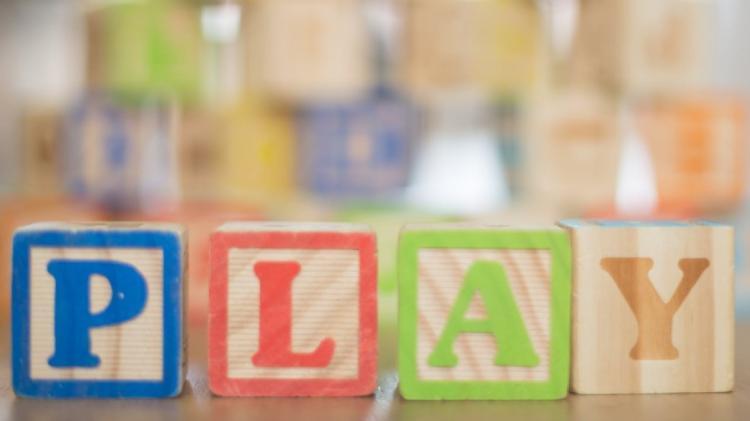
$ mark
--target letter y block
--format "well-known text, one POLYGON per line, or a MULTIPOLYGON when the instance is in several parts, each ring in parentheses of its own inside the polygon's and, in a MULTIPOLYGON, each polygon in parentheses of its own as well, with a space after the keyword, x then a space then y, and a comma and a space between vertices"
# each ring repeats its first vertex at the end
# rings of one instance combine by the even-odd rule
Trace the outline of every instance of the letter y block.
POLYGON ((275 223, 227 223, 214 232, 211 241, 211 263, 209 333, 209 387, 215 394, 226 396, 354 396, 371 394, 376 386, 377 294, 375 237, 366 227, 350 224, 275 223))
POLYGON ((40 223, 21 228, 16 232, 13 243, 12 327, 13 337, 13 387, 18 396, 44 398, 159 398, 176 396, 180 393, 184 377, 183 278, 185 263, 183 230, 178 226, 162 224, 84 224, 40 223))
POLYGON ((734 301, 733 292, 734 252, 732 227, 703 221, 677 222, 598 221, 568 220, 560 223, 571 231, 574 256, 572 391, 583 394, 711 392, 729 391, 733 388, 734 354, 734 301))
POLYGON ((399 290, 399 342, 398 366, 401 394, 408 399, 476 399, 489 400, 512 399, 559 399, 567 396, 569 371, 570 293, 571 254, 567 232, 556 227, 537 229, 520 229, 482 225, 435 224, 422 226, 407 226, 401 234, 398 256, 399 290))

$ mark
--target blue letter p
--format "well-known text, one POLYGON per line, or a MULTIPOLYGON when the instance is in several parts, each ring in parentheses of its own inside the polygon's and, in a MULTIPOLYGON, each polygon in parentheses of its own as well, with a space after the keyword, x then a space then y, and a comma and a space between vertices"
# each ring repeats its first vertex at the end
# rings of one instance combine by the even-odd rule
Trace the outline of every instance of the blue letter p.
POLYGON ((91 353, 90 338, 90 329, 122 323, 135 317, 144 309, 147 297, 147 284, 140 272, 130 264, 105 260, 76 260, 56 259, 49 262, 47 271, 55 278, 55 351, 48 361, 51 366, 60 368, 81 367, 97 367, 100 362, 99 357, 91 353), (100 275, 107 279, 112 291, 112 297, 108 305, 100 312, 92 314, 90 310, 90 280, 93 275, 100 275))

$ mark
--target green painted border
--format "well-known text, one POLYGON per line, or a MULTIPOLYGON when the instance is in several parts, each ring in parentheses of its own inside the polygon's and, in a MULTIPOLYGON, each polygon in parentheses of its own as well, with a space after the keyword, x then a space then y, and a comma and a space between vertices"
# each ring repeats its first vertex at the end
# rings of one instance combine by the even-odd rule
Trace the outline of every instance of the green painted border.
POLYGON ((562 230, 551 229, 547 230, 449 229, 436 230, 409 230, 401 233, 398 252, 398 367, 401 395, 407 399, 436 400, 440 399, 461 400, 535 400, 561 399, 567 396, 570 370, 571 248, 568 233, 562 230), (546 382, 438 381, 423 381, 417 378, 416 354, 417 348, 417 288, 418 272, 417 251, 426 248, 448 248, 461 249, 472 248, 495 249, 549 249, 551 254, 552 296, 550 314, 550 377, 546 382))

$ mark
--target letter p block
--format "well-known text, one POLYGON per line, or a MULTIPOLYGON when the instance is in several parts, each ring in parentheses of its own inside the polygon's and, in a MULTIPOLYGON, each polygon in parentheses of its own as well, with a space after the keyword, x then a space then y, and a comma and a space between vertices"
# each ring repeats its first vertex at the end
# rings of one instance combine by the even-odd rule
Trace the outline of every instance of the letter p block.
POLYGON ((567 395, 569 370, 570 294, 571 257, 568 236, 563 230, 554 227, 539 229, 518 229, 490 226, 443 224, 407 226, 401 234, 398 256, 399 288, 399 343, 398 366, 401 394, 408 399, 560 399, 567 395))
POLYGON ((215 394, 226 396, 355 396, 373 393, 376 381, 377 301, 375 247, 375 237, 366 227, 350 224, 262 223, 228 223, 218 229, 211 238, 211 265, 209 331, 209 387, 215 394))
POLYGON ((142 224, 124 225, 41 223, 21 228, 15 233, 13 251, 12 321, 13 341, 13 386, 18 396, 46 398, 155 398, 176 396, 181 391, 184 375, 183 331, 182 326, 184 249, 182 228, 173 225, 142 224))

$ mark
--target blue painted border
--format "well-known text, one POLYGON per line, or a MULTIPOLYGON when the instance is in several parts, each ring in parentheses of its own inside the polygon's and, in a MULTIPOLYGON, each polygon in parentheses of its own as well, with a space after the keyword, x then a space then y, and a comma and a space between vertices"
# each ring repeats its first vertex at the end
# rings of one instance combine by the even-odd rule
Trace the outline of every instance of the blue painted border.
POLYGON ((137 230, 108 231, 92 229, 78 231, 48 230, 16 232, 13 242, 12 308, 12 352, 13 386, 17 395, 28 397, 73 398, 156 398, 177 396, 182 388, 182 363, 183 357, 182 334, 183 330, 182 309, 182 270, 183 266, 180 239, 177 234, 169 231, 137 230), (161 381, 97 380, 35 380, 30 377, 30 340, 29 277, 30 251, 32 247, 90 247, 113 248, 159 248, 163 250, 164 262, 164 302, 163 319, 164 323, 163 370, 164 376, 161 381))
POLYGON ((706 220, 629 220, 607 219, 565 219, 558 221, 561 225, 572 228, 594 227, 609 228, 647 228, 652 227, 656 228, 679 227, 704 226, 720 227, 728 225, 717 222, 706 220))

